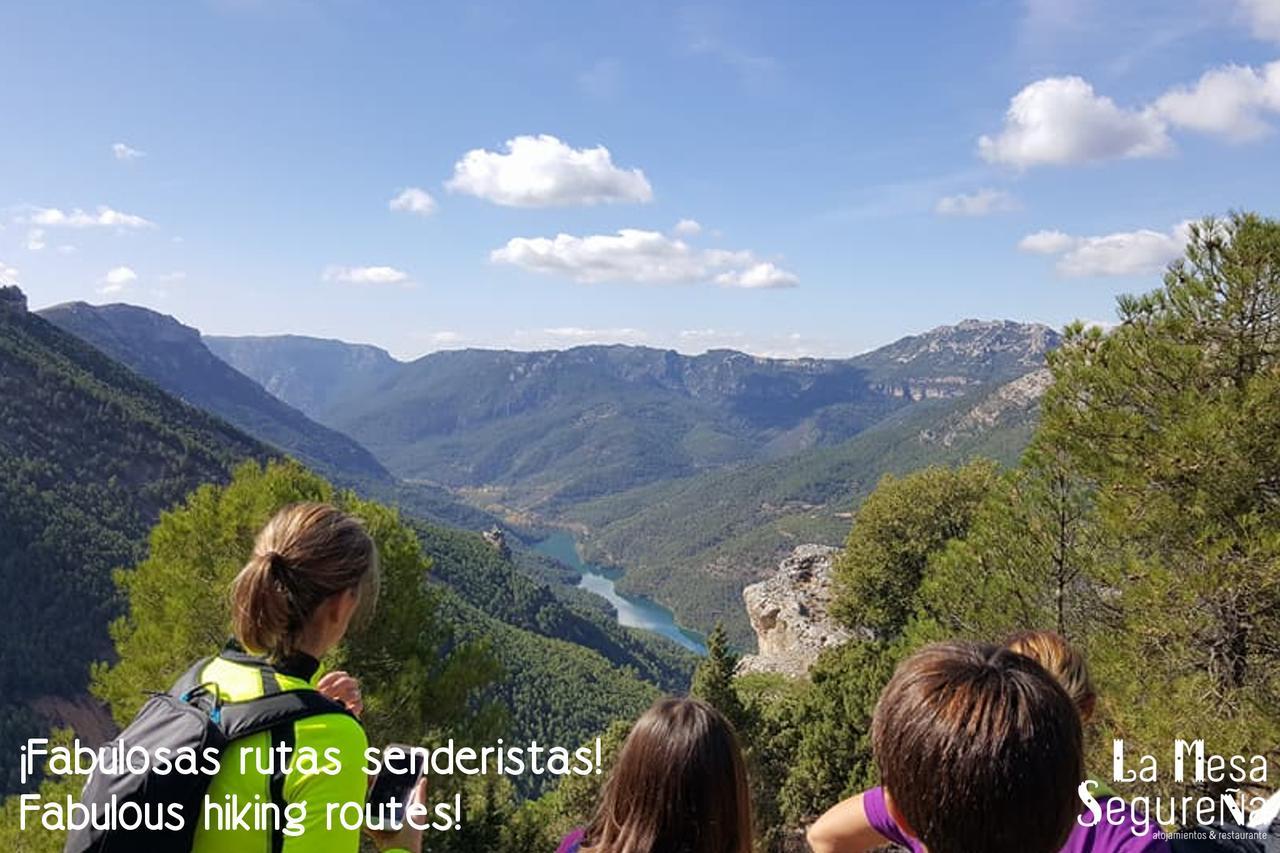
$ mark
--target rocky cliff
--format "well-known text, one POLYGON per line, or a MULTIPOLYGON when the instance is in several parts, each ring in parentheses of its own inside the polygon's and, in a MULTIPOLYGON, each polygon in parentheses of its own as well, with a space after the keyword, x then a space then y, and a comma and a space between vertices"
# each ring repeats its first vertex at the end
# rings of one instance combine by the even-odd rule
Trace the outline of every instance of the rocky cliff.
MULTIPOLYGON (((19 313, 25 313, 28 309, 27 297, 17 285, 1 285, 0 290, 0 310, 9 310, 19 313)), ((0 284, 3 280, 4 267, 0 263, 0 284)))
POLYGON ((777 574, 745 588, 743 596, 752 627, 758 638, 758 654, 744 657, 739 666, 739 674, 772 672, 802 678, 821 652, 828 647, 841 644, 853 635, 834 621, 829 614, 832 597, 833 564, 840 551, 827 545, 801 545, 780 564, 777 574))

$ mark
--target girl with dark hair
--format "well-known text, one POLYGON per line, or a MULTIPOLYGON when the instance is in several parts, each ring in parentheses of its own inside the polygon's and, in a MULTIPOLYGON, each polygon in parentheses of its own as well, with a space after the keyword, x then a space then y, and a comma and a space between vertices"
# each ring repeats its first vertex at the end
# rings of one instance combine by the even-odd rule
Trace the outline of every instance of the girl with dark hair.
POLYGON ((692 698, 666 698, 655 703, 634 725, 620 752, 590 825, 565 837, 557 853, 751 853, 752 846, 752 817, 745 765, 736 734, 728 720, 709 704, 692 698))

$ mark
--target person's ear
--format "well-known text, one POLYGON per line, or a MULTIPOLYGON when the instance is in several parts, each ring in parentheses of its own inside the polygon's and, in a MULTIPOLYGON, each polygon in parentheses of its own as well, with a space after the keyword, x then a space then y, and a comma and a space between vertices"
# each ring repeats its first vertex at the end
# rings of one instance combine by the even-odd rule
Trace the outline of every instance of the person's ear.
POLYGON ((350 620, 359 604, 359 592, 354 588, 349 588, 332 594, 321 603, 320 610, 324 621, 335 626, 344 626, 350 620))

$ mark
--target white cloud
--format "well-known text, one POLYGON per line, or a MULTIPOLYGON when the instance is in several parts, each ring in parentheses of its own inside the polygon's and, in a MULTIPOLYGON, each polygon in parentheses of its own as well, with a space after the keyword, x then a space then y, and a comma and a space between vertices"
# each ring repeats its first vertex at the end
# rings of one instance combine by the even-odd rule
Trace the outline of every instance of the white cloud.
POLYGON ((44 229, 38 228, 32 228, 27 231, 26 248, 30 251, 42 251, 46 246, 44 229))
POLYGON ((26 220, 29 224, 46 227, 90 228, 101 227, 124 229, 139 229, 153 227, 153 223, 143 217, 118 211, 106 206, 99 206, 93 214, 77 208, 68 212, 57 208, 39 208, 26 220))
POLYGON ((541 330, 543 334, 550 338, 571 341, 577 344, 588 343, 602 343, 635 342, 646 340, 648 336, 644 331, 630 327, 615 328, 553 327, 541 330))
POLYGON ((13 267, 0 260, 0 286, 17 286, 19 283, 19 270, 13 267))
POLYGON ((138 280, 138 275, 133 269, 127 266, 117 266, 108 271, 101 281, 103 285, 98 291, 103 294, 113 294, 121 292, 130 284, 138 280))
POLYGON ((1188 240, 1189 222, 1183 222, 1166 232, 1143 229, 1097 236, 1072 236, 1059 231, 1041 231, 1023 238, 1019 245, 1020 250, 1042 254, 1059 255, 1056 268, 1061 275, 1069 277, 1118 276, 1147 275, 1157 273, 1182 254, 1188 240))
POLYGON ((74 255, 78 252, 78 248, 74 245, 70 244, 63 244, 58 246, 56 250, 59 255, 66 256, 74 255))
POLYGON ((1058 230, 1042 230, 1026 236, 1019 242, 1018 247, 1022 251, 1041 254, 1057 254, 1067 251, 1076 245, 1078 239, 1058 230))
POLYGON ((1252 34, 1259 39, 1280 43, 1280 0, 1239 0, 1239 7, 1250 26, 1252 34))
POLYGON ((323 270, 323 280, 328 281, 348 284, 367 285, 410 284, 410 276, 405 272, 393 267, 384 265, 356 267, 332 265, 323 270))
POLYGON ((388 208, 393 211, 409 213, 422 216, 427 216, 435 212, 437 208, 437 204, 434 198, 427 192, 417 187, 409 187, 402 190, 389 201, 388 208))
POLYGON ((1012 195, 1005 191, 989 188, 982 188, 971 194, 957 194, 940 198, 935 206, 935 212, 941 215, 978 217, 996 213, 1008 212, 1018 209, 1018 202, 1012 195))
POLYGON ((112 145, 112 153, 116 160, 123 161, 131 161, 139 159, 145 156, 145 152, 135 149, 122 142, 117 142, 112 145))
POLYGON ((836 343, 828 340, 810 337, 795 331, 760 334, 709 328, 680 330, 674 347, 683 352, 697 353, 717 349, 735 350, 766 358, 791 359, 809 357, 828 358, 847 357, 851 354, 846 340, 836 343))
POLYGON ((445 184, 450 191, 473 195, 503 206, 520 207, 542 207, 624 202, 650 202, 653 196, 652 188, 641 169, 623 169, 614 165, 609 150, 603 146, 586 149, 573 149, 552 135, 518 136, 506 142, 506 154, 477 149, 468 152, 455 164, 453 177, 445 184))
POLYGON ((702 232, 703 228, 701 224, 697 221, 689 218, 685 218, 678 221, 673 229, 675 234, 683 236, 695 236, 702 232))
POLYGON ((698 249, 681 240, 654 231, 623 229, 614 234, 580 237, 562 233, 553 238, 513 238, 503 247, 491 252, 492 262, 512 264, 532 271, 561 275, 583 283, 596 283, 612 281, 640 283, 678 283, 713 282, 727 286, 745 288, 788 287, 799 283, 794 275, 767 262, 760 262, 752 252, 698 249))
POLYGON ((1155 108, 1169 123, 1195 131, 1219 135, 1235 141, 1243 141, 1263 136, 1271 129, 1263 115, 1269 112, 1280 112, 1280 60, 1260 69, 1231 65, 1209 70, 1192 86, 1176 87, 1156 100, 1155 108))
POLYGON ((1012 99, 1006 115, 1003 129, 995 136, 983 135, 978 142, 979 154, 988 161, 1024 168, 1040 165, 1059 165, 1158 155, 1169 150, 1171 145, 1163 121, 1151 110, 1126 110, 1116 105, 1110 98, 1096 94, 1090 84, 1079 76, 1045 78, 1027 86, 1012 99))
POLYGON ((156 281, 163 283, 176 283, 186 280, 188 274, 184 271, 174 271, 156 276, 156 281))
POLYGON ((771 262, 759 262, 744 270, 724 272, 716 276, 715 282, 724 286, 751 289, 772 289, 798 286, 799 278, 792 273, 781 269, 771 262))

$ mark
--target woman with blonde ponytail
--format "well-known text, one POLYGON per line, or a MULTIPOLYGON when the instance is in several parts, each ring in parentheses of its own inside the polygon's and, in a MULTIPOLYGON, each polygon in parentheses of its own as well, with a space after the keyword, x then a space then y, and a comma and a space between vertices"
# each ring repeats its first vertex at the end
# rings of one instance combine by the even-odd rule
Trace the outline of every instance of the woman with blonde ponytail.
MULTIPOLYGON (((239 760, 225 761, 206 792, 211 803, 273 803, 284 814, 305 814, 299 823, 270 831, 213 825, 196 830, 194 853, 258 851, 268 853, 356 853, 360 846, 359 831, 328 824, 329 804, 364 803, 368 779, 363 771, 367 738, 358 718, 363 710, 358 681, 343 671, 320 676, 320 659, 340 643, 357 614, 372 612, 380 589, 377 547, 359 520, 325 503, 299 503, 281 509, 258 534, 252 554, 230 589, 233 639, 218 656, 204 663, 194 680, 224 703, 245 702, 293 691, 318 693, 332 701, 324 711, 233 742, 225 755, 238 756, 247 748, 251 757, 243 769, 239 760), (273 749, 278 760, 281 747, 337 757, 337 773, 304 772, 300 767, 270 767, 273 749)), ((380 850, 421 851, 421 834, 407 825, 396 834, 370 834, 380 850)), ((420 785, 414 796, 421 802, 424 793, 420 785)))

